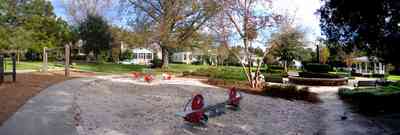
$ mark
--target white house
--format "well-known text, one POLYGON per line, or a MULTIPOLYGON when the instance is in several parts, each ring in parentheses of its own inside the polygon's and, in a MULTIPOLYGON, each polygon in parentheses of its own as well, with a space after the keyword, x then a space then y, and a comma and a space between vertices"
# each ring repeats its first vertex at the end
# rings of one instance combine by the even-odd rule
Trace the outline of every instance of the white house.
POLYGON ((181 63, 190 64, 194 62, 200 61, 201 59, 201 54, 199 53, 195 53, 188 51, 184 51, 186 52, 179 52, 173 53, 172 58, 172 62, 177 62, 181 63))
MULTIPOLYGON (((257 64, 258 66, 258 61, 262 60, 262 57, 258 57, 258 56, 250 52, 249 51, 250 55, 250 60, 252 61, 252 65, 256 66, 257 64)), ((240 59, 241 61, 239 62, 246 64, 248 64, 248 59, 245 51, 243 50, 242 49, 239 53, 240 59)))
POLYGON ((133 54, 132 64, 147 65, 149 65, 154 58, 154 53, 151 49, 145 48, 135 48, 131 50, 133 54))

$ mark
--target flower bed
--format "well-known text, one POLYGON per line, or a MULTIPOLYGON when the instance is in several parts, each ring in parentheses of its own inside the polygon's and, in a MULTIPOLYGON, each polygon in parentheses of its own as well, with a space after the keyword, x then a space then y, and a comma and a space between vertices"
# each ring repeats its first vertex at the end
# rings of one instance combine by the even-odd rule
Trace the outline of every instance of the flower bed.
POLYGON ((291 83, 303 85, 307 85, 324 86, 335 86, 346 85, 348 81, 348 79, 346 78, 314 78, 296 77, 289 77, 289 82, 291 83))

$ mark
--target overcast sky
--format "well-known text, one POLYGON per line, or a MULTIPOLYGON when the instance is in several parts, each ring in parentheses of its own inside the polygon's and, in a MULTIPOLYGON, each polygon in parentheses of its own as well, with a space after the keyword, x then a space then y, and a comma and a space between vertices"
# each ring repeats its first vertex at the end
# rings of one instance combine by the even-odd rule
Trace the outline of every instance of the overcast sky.
MULTIPOLYGON (((273 1, 273 5, 274 11, 280 13, 285 14, 289 14, 293 16, 295 16, 295 24, 300 26, 304 29, 306 30, 307 34, 306 36, 309 41, 313 41, 317 38, 316 37, 320 36, 319 18, 314 13, 318 10, 321 5, 321 4, 320 0, 271 0, 273 1)), ((63 4, 60 2, 63 0, 51 0, 54 7, 56 15, 66 19, 66 13, 64 9, 63 4)), ((123 25, 117 18, 117 22, 113 22, 114 24, 118 22, 119 22, 119 25, 123 25)), ((69 0, 64 0, 67 1, 69 0)))

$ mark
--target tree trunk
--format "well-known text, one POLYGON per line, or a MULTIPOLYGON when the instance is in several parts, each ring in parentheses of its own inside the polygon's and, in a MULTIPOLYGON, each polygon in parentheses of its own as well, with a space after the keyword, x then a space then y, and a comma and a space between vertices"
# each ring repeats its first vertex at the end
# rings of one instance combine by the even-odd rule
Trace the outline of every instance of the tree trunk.
POLYGON ((162 51, 162 68, 168 68, 169 60, 169 53, 167 48, 165 47, 161 47, 162 51))
POLYGON ((287 73, 288 72, 287 61, 285 60, 283 61, 284 67, 284 72, 287 73))
POLYGON ((16 50, 17 62, 15 63, 20 64, 20 53, 19 49, 16 50))

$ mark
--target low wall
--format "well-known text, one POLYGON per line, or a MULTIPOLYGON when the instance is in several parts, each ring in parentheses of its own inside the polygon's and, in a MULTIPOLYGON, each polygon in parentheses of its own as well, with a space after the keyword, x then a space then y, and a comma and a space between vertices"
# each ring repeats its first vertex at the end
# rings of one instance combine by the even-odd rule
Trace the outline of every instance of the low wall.
POLYGON ((348 79, 346 78, 313 78, 295 77, 291 76, 290 78, 289 76, 289 82, 292 83, 301 85, 305 85, 322 86, 335 86, 346 85, 348 83, 348 79))

